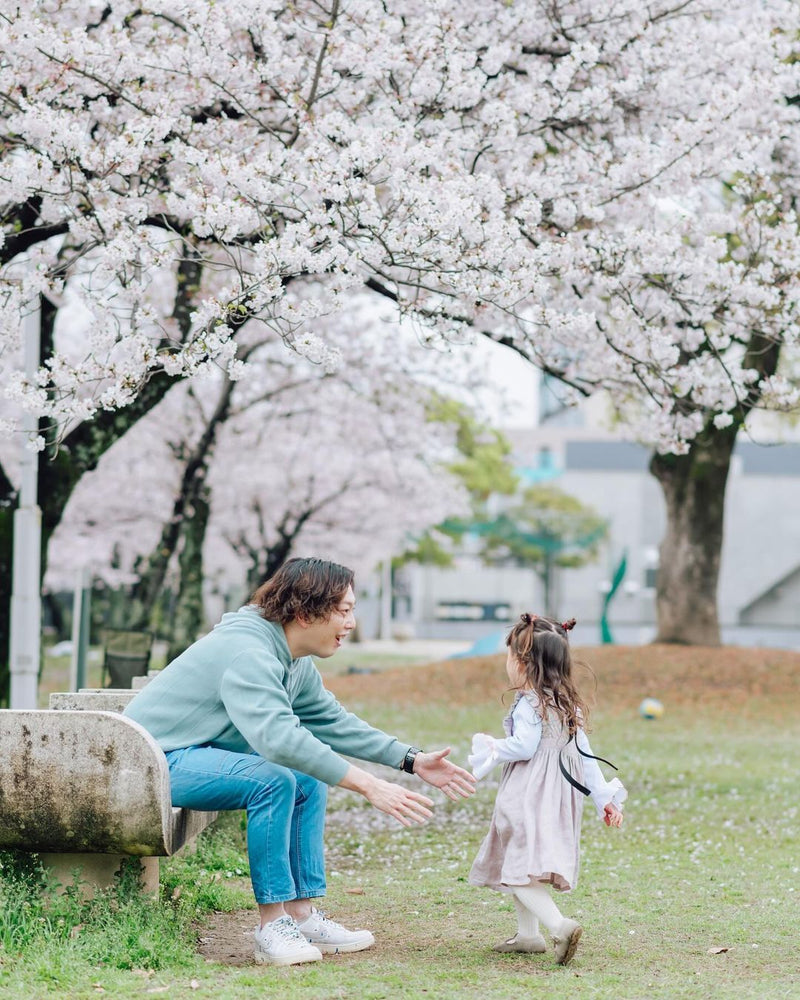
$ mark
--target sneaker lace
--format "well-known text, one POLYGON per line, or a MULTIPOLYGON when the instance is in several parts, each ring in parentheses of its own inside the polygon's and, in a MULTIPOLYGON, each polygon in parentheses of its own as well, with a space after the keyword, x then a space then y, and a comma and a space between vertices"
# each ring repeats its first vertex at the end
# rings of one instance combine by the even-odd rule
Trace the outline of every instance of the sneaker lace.
POLYGON ((341 932, 345 932, 344 926, 327 917, 323 910, 315 910, 315 914, 322 928, 328 931, 341 932))
POLYGON ((273 922, 273 932, 282 938, 287 941, 305 941, 294 919, 287 915, 280 918, 273 922))

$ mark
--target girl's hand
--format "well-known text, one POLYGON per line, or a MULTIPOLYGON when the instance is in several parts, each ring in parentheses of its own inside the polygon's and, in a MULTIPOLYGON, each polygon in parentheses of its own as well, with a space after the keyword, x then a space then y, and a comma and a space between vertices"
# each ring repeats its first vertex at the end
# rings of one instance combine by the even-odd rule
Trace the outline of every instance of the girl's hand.
POLYGON ((608 803, 604 808, 604 815, 603 820, 606 826, 611 827, 621 827, 623 822, 623 814, 621 810, 612 803, 608 803))
POLYGON ((448 747, 434 752, 419 752, 414 761, 414 773, 431 785, 441 789, 451 800, 456 800, 460 797, 468 798, 474 793, 476 786, 476 778, 469 772, 446 759, 452 749, 448 747))

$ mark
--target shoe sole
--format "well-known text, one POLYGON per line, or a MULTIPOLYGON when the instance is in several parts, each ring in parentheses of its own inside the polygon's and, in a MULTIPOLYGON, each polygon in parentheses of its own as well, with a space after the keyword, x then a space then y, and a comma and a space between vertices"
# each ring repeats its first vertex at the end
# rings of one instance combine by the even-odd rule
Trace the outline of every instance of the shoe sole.
POLYGON ((547 950, 547 946, 545 940, 525 944, 511 940, 494 945, 492 951, 500 953, 539 954, 544 954, 547 950))
POLYGON ((314 962, 322 960, 322 952, 312 956, 269 956, 257 949, 254 953, 254 959, 257 964, 268 964, 278 966, 286 966, 314 962))
POLYGON ((367 949, 373 946, 375 942, 373 937, 370 941, 355 942, 343 945, 336 945, 317 942, 311 942, 314 946, 324 954, 341 954, 359 952, 367 949))
POLYGON ((582 934, 582 927, 577 926, 570 935, 567 941, 566 950, 561 958, 556 958, 556 963, 560 965, 565 965, 571 960, 575 953, 582 934))

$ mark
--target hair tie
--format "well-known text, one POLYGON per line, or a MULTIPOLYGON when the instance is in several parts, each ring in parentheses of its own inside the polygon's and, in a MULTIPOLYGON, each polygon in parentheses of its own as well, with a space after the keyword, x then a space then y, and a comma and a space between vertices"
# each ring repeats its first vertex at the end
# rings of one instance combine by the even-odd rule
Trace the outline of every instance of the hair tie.
POLYGON ((576 623, 576 619, 572 618, 560 624, 562 628, 565 632, 567 632, 573 629, 576 623))
POLYGON ((529 625, 536 621, 537 616, 526 612, 521 615, 521 620, 525 625, 529 625))

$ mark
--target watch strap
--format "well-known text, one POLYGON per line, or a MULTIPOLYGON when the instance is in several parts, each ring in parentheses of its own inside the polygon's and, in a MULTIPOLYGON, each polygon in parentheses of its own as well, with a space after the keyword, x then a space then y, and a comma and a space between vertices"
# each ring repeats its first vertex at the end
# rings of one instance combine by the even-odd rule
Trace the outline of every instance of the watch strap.
POLYGON ((410 747, 405 756, 401 765, 401 769, 405 772, 410 774, 414 773, 413 769, 416 756, 422 751, 418 748, 414 747, 410 747))

